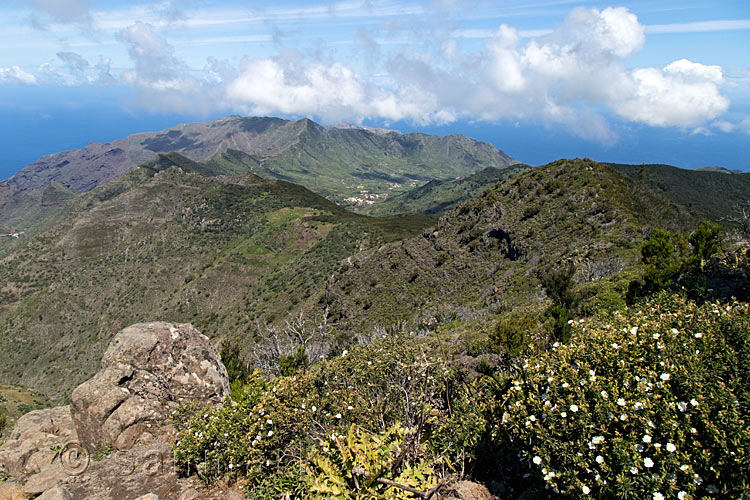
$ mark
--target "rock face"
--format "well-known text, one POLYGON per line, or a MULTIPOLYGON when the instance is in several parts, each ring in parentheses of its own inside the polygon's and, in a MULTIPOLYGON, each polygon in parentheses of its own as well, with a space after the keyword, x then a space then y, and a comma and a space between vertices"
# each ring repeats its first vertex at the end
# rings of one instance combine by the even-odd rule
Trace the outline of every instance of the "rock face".
POLYGON ((160 322, 133 325, 124 329, 114 338, 103 357, 100 370, 93 378, 76 388, 72 393, 70 410, 81 443, 91 452, 111 445, 120 450, 131 448, 143 433, 152 434, 157 426, 161 426, 181 401, 195 400, 218 405, 229 393, 228 376, 217 351, 201 333, 189 324, 173 324, 160 322))
POLYGON ((10 481, 0 487, 0 499, 19 499, 41 494, 40 499, 133 500, 137 498, 189 498, 200 500, 224 498, 206 490, 192 480, 179 478, 171 458, 171 451, 176 432, 167 419, 180 402, 190 400, 213 405, 220 404, 229 393, 228 376, 217 351, 200 332, 190 325, 159 322, 133 325, 121 331, 110 344, 102 360, 101 369, 93 378, 76 388, 71 397, 71 405, 27 413, 17 421, 6 443, 0 447, 0 469, 8 474, 10 481), (104 459, 92 453, 110 450, 104 459))

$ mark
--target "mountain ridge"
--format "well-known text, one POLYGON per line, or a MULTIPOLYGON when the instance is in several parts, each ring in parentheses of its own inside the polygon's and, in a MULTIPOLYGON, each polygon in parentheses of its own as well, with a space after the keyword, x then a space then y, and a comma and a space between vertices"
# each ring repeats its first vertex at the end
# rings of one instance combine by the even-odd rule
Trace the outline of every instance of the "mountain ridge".
POLYGON ((302 184, 327 197, 338 201, 362 191, 375 191, 386 194, 388 190, 413 181, 426 182, 432 179, 468 175, 487 166, 505 166, 516 162, 490 144, 456 135, 438 137, 417 133, 401 134, 397 132, 377 133, 365 128, 325 128, 308 119, 292 121, 269 117, 248 117, 230 116, 214 121, 182 124, 161 131, 139 133, 107 143, 92 143, 84 148, 46 155, 0 183, 0 225, 27 227, 40 212, 38 205, 42 192, 53 181, 75 193, 87 192, 152 159, 159 153, 177 152, 194 161, 201 162, 220 157, 231 151, 239 151, 247 156, 245 164, 247 171, 259 171, 268 176, 302 184))

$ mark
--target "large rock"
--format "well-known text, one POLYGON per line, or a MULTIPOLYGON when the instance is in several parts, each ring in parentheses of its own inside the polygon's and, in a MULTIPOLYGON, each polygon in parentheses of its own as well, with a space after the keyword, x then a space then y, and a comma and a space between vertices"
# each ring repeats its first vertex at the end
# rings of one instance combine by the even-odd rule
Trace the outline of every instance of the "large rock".
POLYGON ((93 378, 76 388, 72 393, 70 410, 80 442, 92 452, 112 445, 118 449, 130 449, 141 437, 153 435, 181 401, 195 400, 211 404, 220 404, 229 393, 228 377, 219 355, 206 336, 190 325, 157 322, 132 325, 120 331, 110 344, 102 359, 101 369, 93 378))

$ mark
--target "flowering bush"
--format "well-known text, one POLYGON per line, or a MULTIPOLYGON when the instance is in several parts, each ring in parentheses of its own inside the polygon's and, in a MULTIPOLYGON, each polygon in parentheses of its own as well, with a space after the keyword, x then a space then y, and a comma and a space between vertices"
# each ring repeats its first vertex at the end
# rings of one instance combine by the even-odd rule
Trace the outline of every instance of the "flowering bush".
POLYGON ((697 305, 664 293, 637 310, 628 310, 591 323, 576 320, 570 344, 554 346, 551 352, 526 365, 518 378, 511 382, 508 398, 498 415, 495 429, 496 437, 507 436, 534 478, 553 491, 577 497, 666 498, 746 498, 750 489, 750 309, 747 303, 697 305))
POLYGON ((233 385, 233 400, 227 401, 222 409, 183 407, 174 417, 181 431, 174 451, 176 464, 189 471, 196 470, 207 483, 223 476, 246 479, 249 493, 254 494, 256 489, 271 486, 266 479, 293 470, 303 471, 310 447, 327 436, 345 434, 350 425, 357 424, 363 432, 382 433, 398 423, 418 431, 425 439, 433 437, 427 453, 449 459, 447 463, 466 460, 477 443, 476 436, 485 426, 481 406, 468 401, 476 396, 475 389, 461 382, 459 373, 430 353, 430 347, 416 339, 401 337, 388 337, 365 347, 357 347, 330 360, 324 360, 303 372, 269 381, 256 373, 242 386, 233 385))

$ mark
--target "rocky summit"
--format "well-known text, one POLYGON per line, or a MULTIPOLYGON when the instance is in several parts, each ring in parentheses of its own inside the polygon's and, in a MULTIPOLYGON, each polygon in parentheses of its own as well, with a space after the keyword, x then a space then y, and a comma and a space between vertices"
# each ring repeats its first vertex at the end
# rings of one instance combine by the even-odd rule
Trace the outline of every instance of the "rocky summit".
POLYGON ((217 351, 207 338, 191 325, 155 322, 132 325, 120 331, 111 342, 102 360, 101 369, 94 377, 73 390, 71 405, 29 412, 17 421, 6 443, 0 447, 0 464, 10 479, 0 491, 0 498, 25 498, 29 495, 39 495, 43 499, 92 499, 133 500, 137 498, 179 498, 184 500, 200 498, 222 498, 222 492, 201 490, 199 485, 178 477, 170 459, 176 431, 168 420, 180 403, 194 402, 219 406, 229 394, 229 384, 226 370, 217 351))

